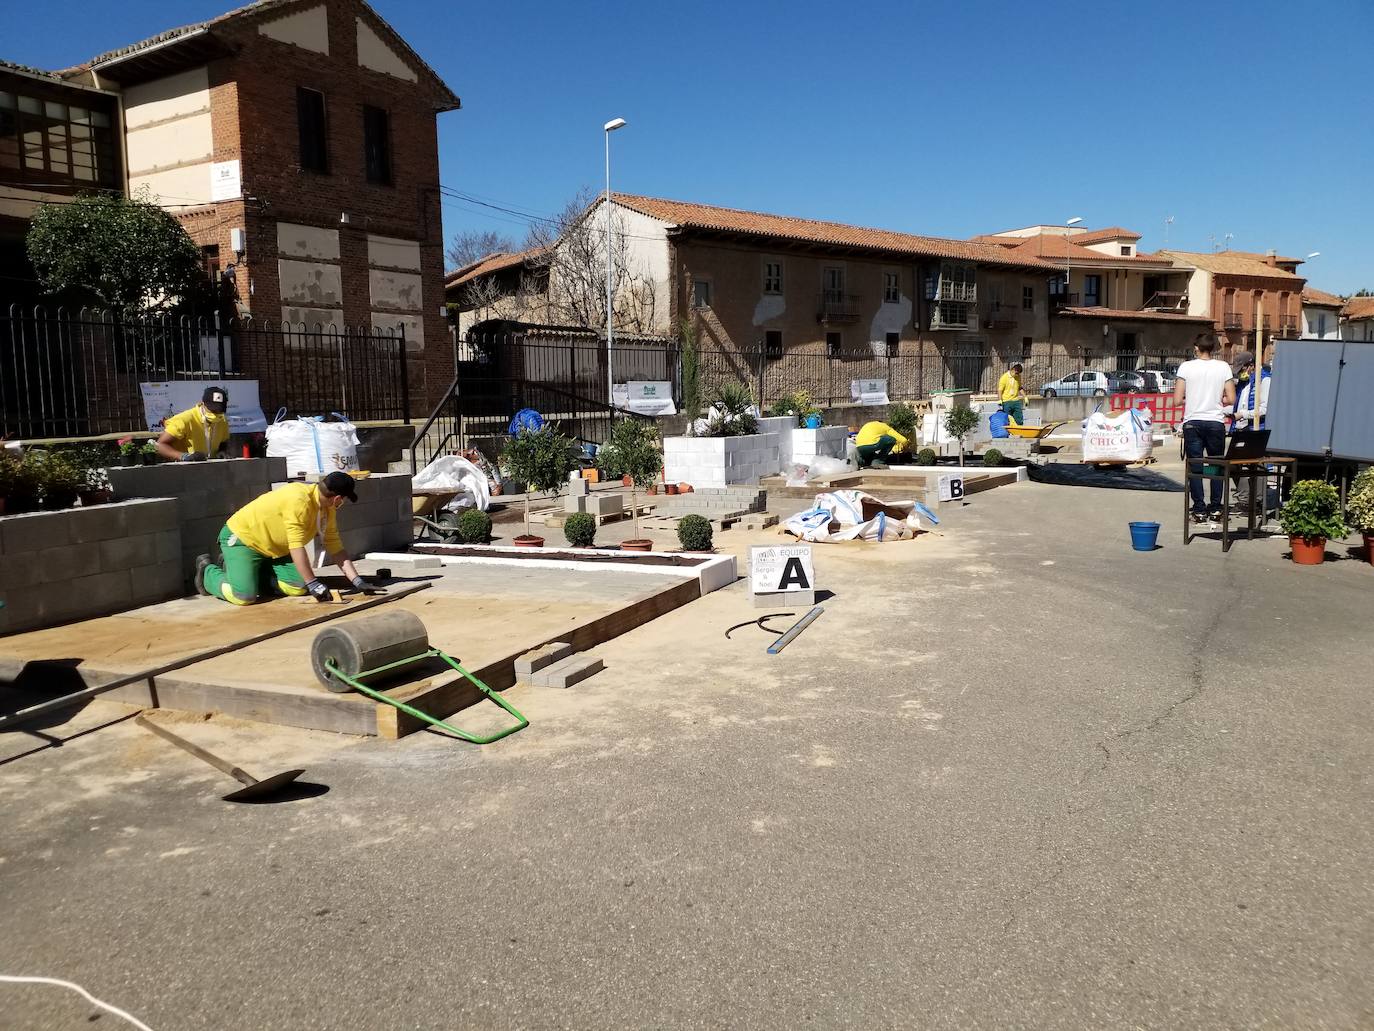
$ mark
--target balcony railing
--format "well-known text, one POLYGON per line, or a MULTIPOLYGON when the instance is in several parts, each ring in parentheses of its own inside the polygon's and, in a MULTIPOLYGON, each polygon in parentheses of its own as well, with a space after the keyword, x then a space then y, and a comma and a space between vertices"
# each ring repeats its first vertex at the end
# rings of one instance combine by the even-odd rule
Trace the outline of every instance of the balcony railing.
POLYGON ((931 308, 931 329, 971 329, 977 327, 978 312, 976 304, 960 301, 934 301, 931 308))
POLYGON ((1267 332, 1271 329, 1272 316, 1269 314, 1262 314, 1262 329, 1267 332))
POLYGON ((1298 330, 1298 317, 1295 315, 1283 315, 1281 318, 1281 331, 1285 334, 1297 334, 1298 330))
POLYGON ((1239 312, 1229 311, 1224 313, 1223 318, 1223 327, 1227 329, 1244 329, 1244 321, 1243 314, 1239 312))
POLYGON ((819 303, 818 320, 823 323, 850 323, 858 321, 860 313, 860 296, 827 290, 822 292, 819 303))

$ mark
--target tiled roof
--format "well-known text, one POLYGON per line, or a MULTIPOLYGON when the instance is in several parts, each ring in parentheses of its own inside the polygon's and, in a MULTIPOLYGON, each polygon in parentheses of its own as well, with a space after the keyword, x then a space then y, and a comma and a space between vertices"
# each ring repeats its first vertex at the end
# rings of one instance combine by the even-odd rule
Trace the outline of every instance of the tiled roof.
MULTIPOLYGON (((70 74, 95 66, 108 63, 174 40, 239 18, 261 14, 307 2, 317 3, 319 0, 256 0, 248 4, 207 20, 171 29, 141 41, 100 54, 81 65, 64 71, 70 74)), ((406 54, 446 92, 455 104, 459 103, 458 97, 449 89, 442 79, 384 19, 363 0, 359 0, 359 6, 390 31, 392 38, 402 47, 406 54)))
POLYGON ((616 203, 651 217, 682 227, 729 232, 767 238, 779 238, 833 246, 857 248, 1014 267, 1044 268, 1046 264, 1031 256, 1010 255, 1003 248, 975 242, 923 236, 885 230, 626 194, 613 194, 616 203))
POLYGON ((1347 301, 1342 314, 1345 318, 1352 320, 1360 320, 1374 318, 1374 297, 1352 297, 1347 301))
POLYGON ((1066 307, 1058 309, 1057 314, 1082 317, 1122 320, 1131 320, 1202 323, 1210 325, 1213 321, 1210 317, 1171 312, 1143 311, 1097 307, 1066 307))
POLYGON ((538 247, 519 252, 494 252, 485 256, 477 261, 449 273, 445 281, 446 287, 455 287, 471 281, 477 278, 520 265, 544 253, 548 248, 538 247))
POLYGON ((1105 242, 1119 239, 1126 240, 1140 240, 1142 235, 1121 227, 1111 227, 1072 235, 1074 242, 1080 245, 1105 242))
MULTIPOLYGON (((1232 275, 1300 281, 1303 277, 1266 263, 1265 256, 1242 252, 1189 252, 1174 250, 1160 250, 1158 255, 1213 273, 1232 275)), ((1278 259, 1291 261, 1296 259, 1278 259)))
POLYGON ((1339 296, 1322 291, 1308 285, 1303 288, 1301 298, 1304 305, 1323 307, 1341 308, 1345 302, 1339 296))
POLYGON ((1169 263, 1167 259, 1154 255, 1114 256, 1091 250, 1078 244, 1078 237, 1067 237, 1055 234, 1040 234, 1035 236, 1015 238, 1014 252, 1036 256, 1061 266, 1067 260, 1073 264, 1138 265, 1153 267, 1167 267, 1169 263))
POLYGON ((0 70, 8 70, 32 76, 53 80, 59 83, 65 81, 56 73, 0 59, 0 70))

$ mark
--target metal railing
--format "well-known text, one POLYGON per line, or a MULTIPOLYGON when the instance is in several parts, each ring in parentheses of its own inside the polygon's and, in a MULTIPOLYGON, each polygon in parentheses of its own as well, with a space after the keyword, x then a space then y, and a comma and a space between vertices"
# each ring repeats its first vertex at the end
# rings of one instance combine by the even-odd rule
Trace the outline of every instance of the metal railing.
POLYGON ((820 296, 818 310, 818 320, 824 322, 858 322, 861 309, 861 299, 859 295, 838 291, 824 290, 820 296))
POLYGON ((1298 317, 1295 315, 1288 314, 1280 316, 1281 330, 1284 334, 1296 334, 1298 330, 1298 317))
POLYGON ((1223 327, 1227 329, 1244 329, 1244 317, 1242 313, 1233 311, 1228 311, 1223 314, 1223 327))
POLYGON ((147 429, 141 384, 185 380, 223 383, 233 395, 234 382, 256 381, 260 403, 269 420, 281 407, 293 414, 344 413, 356 421, 407 419, 410 404, 405 333, 235 321, 226 324, 215 318, 118 318, 101 311, 15 307, 0 313, 0 436, 28 439, 94 436, 147 429))

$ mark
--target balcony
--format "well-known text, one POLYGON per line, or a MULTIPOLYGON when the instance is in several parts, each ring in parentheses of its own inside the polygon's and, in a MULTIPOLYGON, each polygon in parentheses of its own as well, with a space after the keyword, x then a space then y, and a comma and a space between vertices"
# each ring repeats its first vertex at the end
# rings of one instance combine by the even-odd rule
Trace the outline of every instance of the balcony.
POLYGON ((1239 312, 1229 311, 1224 313, 1223 318, 1223 327, 1226 329, 1244 329, 1244 321, 1243 314, 1239 312))
POLYGON ((978 313, 976 304, 962 301, 941 301, 932 302, 930 317, 930 329, 935 330, 950 329, 967 330, 977 328, 978 313))
POLYGON ((827 290, 822 292, 819 303, 818 322, 830 324, 856 323, 860 316, 860 296, 827 290))
POLYGON ((1296 337, 1298 334, 1298 317, 1295 315, 1280 315, 1281 331, 1283 335, 1296 337))
POLYGON ((1057 309, 1065 307, 1075 307, 1080 305, 1080 294, 1076 292, 1068 293, 1059 292, 1050 294, 1050 300, 1052 308, 1057 309))

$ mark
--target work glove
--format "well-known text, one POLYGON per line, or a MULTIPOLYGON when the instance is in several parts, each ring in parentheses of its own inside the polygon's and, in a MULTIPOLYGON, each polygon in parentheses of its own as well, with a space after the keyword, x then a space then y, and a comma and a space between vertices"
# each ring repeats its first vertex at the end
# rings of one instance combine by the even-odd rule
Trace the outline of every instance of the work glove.
POLYGON ((306 590, 317 602, 324 603, 330 601, 330 593, 328 587, 320 580, 316 577, 304 585, 306 590))
POLYGON ((183 454, 179 461, 184 462, 203 462, 207 460, 207 456, 204 453, 190 452, 183 454))
POLYGON ((385 589, 381 587, 369 584, 361 575, 350 580, 354 589, 366 595, 381 595, 387 593, 385 589))

